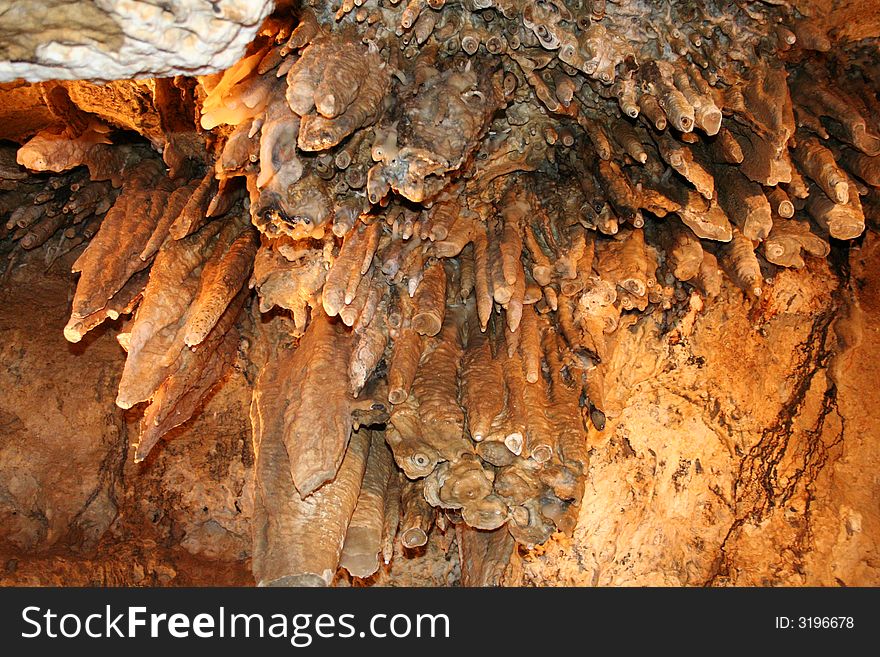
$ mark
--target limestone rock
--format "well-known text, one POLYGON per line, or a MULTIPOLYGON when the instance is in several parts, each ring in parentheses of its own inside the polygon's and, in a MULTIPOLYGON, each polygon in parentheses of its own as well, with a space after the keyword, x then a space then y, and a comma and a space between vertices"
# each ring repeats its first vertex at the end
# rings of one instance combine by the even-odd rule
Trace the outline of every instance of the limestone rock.
POLYGON ((25 0, 1 0, 0 9, 0 80, 6 81, 22 78, 32 81, 57 79, 105 81, 124 78, 208 74, 228 68, 237 61, 274 5, 273 0, 112 0, 99 2, 92 0, 42 0, 36 3, 25 0))

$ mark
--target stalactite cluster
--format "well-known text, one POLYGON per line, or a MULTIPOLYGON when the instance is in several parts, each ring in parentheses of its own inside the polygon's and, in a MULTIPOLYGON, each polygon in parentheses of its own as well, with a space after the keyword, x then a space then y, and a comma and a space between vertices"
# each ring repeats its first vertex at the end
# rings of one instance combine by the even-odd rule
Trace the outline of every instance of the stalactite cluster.
MULTIPOLYGON (((717 297, 725 276, 755 300, 776 267, 804 267, 806 258, 828 256, 830 240, 857 239, 877 206, 880 166, 875 51, 834 58, 828 37, 787 3, 558 0, 345 0, 283 7, 269 17, 244 58, 223 73, 198 78, 197 87, 155 81, 153 150, 117 138, 110 123, 77 107, 63 88, 52 96, 64 126, 41 132, 18 148, 17 164, 52 177, 27 177, 3 150, 5 232, 26 250, 55 238, 55 251, 88 242, 72 269, 80 275, 65 336, 74 342, 105 319, 132 313, 118 339, 128 354, 116 402, 121 408, 147 404, 135 457, 143 460, 165 432, 187 420, 242 350, 256 371, 251 412, 257 461, 254 572, 260 584, 331 584, 339 565, 355 577, 368 577, 392 557, 394 540, 411 549, 425 544, 433 524, 457 524, 463 562, 508 558, 514 542, 531 547, 574 528, 588 470, 587 430, 605 427, 604 369, 619 333, 643 313, 674 313, 693 291, 717 297)), ((468 577, 497 584, 502 574, 483 563, 468 577)))
MULTIPOLYGON (((88 244, 98 231, 104 214, 112 207, 118 192, 102 175, 90 176, 88 170, 80 168, 67 171, 68 167, 57 169, 58 173, 45 177, 31 176, 17 164, 15 147, 0 147, 0 216, 4 217, 0 223, 0 274, 8 274, 24 253, 45 245, 44 257, 46 266, 50 267, 61 257, 84 244, 88 244)), ((131 312, 134 306, 126 302, 112 309, 114 316, 131 312)), ((92 326, 103 321, 105 315, 92 326)))

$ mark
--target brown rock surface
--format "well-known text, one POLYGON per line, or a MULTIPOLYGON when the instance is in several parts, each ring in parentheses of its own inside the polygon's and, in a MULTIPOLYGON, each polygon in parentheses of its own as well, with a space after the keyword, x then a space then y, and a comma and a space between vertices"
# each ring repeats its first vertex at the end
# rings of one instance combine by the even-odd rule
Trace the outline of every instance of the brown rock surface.
POLYGON ((764 305, 749 312, 740 303, 740 293, 729 288, 697 318, 691 336, 674 330, 662 336, 649 318, 636 325, 619 345, 605 385, 620 410, 602 435, 592 434, 591 470, 574 540, 559 539, 525 560, 525 583, 537 585, 777 585, 798 586, 877 585, 880 579, 877 563, 880 533, 876 471, 880 429, 875 372, 880 366, 880 333, 871 319, 880 315, 877 272, 880 267, 880 240, 873 233, 851 254, 853 289, 835 287, 836 277, 822 260, 801 271, 789 270, 775 279, 764 305))
POLYGON ((0 1, 0 80, 20 63, 33 80, 44 74, 87 78, 0 87, 17 112, 0 110, 0 259, 7 402, 0 402, 1 550, 12 555, 9 580, 125 583, 249 582, 247 560, 258 583, 379 583, 780 584, 873 582, 875 522, 873 382, 872 277, 880 179, 880 111, 875 17, 845 1, 657 3, 515 3, 487 11, 480 3, 384 3, 280 2, 255 35, 250 30, 274 4, 265 0, 0 1), (387 500, 364 469, 367 430, 391 447, 396 472, 387 500), (72 304, 60 271, 80 274, 65 335, 76 347, 55 341, 55 312, 72 304), (342 547, 375 562, 336 573, 342 547), (121 379, 110 373, 121 355, 109 335, 127 352, 121 379), (125 67, 131 39, 137 42, 136 70, 125 67), (390 561, 402 542, 419 553, 390 561), (101 406, 117 382, 116 409, 101 406), (260 338, 274 314, 274 338, 260 338), (191 76, 144 79, 174 70, 191 76))
POLYGON ((134 464, 127 450, 137 436, 140 412, 113 409, 113 401, 124 356, 111 330, 100 329, 76 345, 65 344, 62 329, 73 284, 64 272, 71 261, 56 264, 58 273, 44 274, 42 259, 30 258, 6 279, 0 292, 0 383, 5 395, 0 402, 0 562, 0 584, 49 585, 153 585, 244 584, 252 582, 248 564, 252 507, 252 457, 247 416, 248 387, 243 375, 236 371, 207 403, 198 417, 172 433, 175 439, 142 464, 134 464))
MULTIPOLYGON (((871 319, 880 315, 880 290, 875 272, 880 268, 880 240, 871 234, 851 255, 852 287, 841 286, 825 261, 811 260, 808 268, 778 274, 762 306, 749 310, 732 284, 699 315, 682 317, 664 332, 653 317, 644 318, 621 337, 605 379, 609 420, 604 433, 591 432, 591 465, 578 525, 572 539, 558 538, 524 556, 523 585, 876 585, 880 580, 876 565, 880 530, 876 468, 879 459, 876 372, 880 367, 880 331, 871 319)), ((32 259, 4 285, 0 307, 0 340, 3 350, 0 450, 1 582, 7 584, 248 584, 253 465, 246 410, 250 394, 244 375, 236 371, 193 420, 182 427, 141 465, 126 459, 127 445, 137 433, 138 413, 113 410, 112 401, 123 355, 106 330, 77 345, 65 345, 62 332, 70 286, 63 274, 42 275, 32 259)), ((427 547, 405 555, 398 544, 392 566, 357 584, 450 585, 461 580, 450 527, 444 535, 435 530, 427 547)))

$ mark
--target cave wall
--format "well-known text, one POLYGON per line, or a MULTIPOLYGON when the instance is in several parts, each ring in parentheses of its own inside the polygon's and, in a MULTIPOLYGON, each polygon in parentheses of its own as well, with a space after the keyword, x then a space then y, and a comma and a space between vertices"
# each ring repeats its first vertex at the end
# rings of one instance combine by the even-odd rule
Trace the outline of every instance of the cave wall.
POLYGON ((840 44, 880 36, 880 13, 878 13, 878 3, 874 0, 863 1, 859 0, 798 0, 793 4, 812 21, 822 26, 836 43, 840 44))
POLYGON ((133 462, 130 445, 139 431, 140 413, 125 413, 113 405, 124 355, 109 325, 75 346, 65 342, 62 331, 72 288, 66 273, 71 259, 56 261, 47 274, 44 254, 37 254, 5 278, 0 297, 0 341, 4 365, 0 370, 4 395, 0 405, 0 543, 0 583, 23 585, 192 585, 253 583, 248 569, 251 535, 253 459, 247 417, 250 390, 241 370, 232 371, 198 416, 163 450, 141 465, 133 462))
POLYGON ((877 585, 880 524, 876 470, 880 424, 874 380, 880 346, 876 327, 880 239, 873 232, 851 253, 852 279, 848 286, 823 264, 775 278, 764 307, 751 311, 729 297, 704 309, 686 337, 675 329, 663 336, 651 324, 628 335, 618 362, 613 394, 623 402, 621 414, 611 421, 604 435, 591 434, 592 460, 585 501, 573 540, 562 539, 540 554, 526 557, 525 581, 539 585, 844 586, 877 585))

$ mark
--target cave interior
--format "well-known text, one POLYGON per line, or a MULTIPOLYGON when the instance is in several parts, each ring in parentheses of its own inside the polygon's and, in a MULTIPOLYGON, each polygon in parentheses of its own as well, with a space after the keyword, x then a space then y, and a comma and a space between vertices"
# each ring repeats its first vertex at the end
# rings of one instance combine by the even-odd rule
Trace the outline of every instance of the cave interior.
POLYGON ((484 586, 611 585, 880 585, 880 347, 880 52, 880 5, 831 1, 667 0, 195 0, 19 3, 0 0, 0 422, 0 583, 37 585, 484 586))

